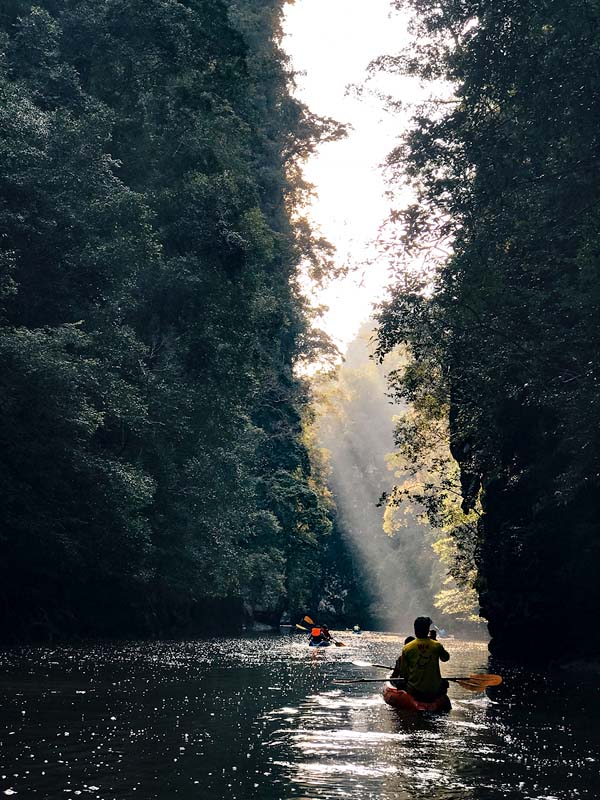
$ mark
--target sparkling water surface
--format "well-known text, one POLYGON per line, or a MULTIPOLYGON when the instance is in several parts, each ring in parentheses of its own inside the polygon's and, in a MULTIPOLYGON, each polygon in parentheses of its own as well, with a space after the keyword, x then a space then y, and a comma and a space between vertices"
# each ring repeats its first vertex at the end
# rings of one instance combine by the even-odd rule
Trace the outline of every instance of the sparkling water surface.
POLYGON ((0 796, 55 799, 71 797, 208 800, 338 800, 494 800, 502 798, 526 800, 595 800, 600 797, 600 682, 597 677, 548 676, 489 664, 486 643, 444 640, 452 659, 442 667, 448 676, 489 670, 503 673, 504 685, 477 695, 451 684, 452 711, 445 716, 401 714, 383 703, 379 683, 336 686, 334 678, 380 677, 382 671, 353 665, 354 660, 393 664, 405 637, 390 634, 338 632, 347 646, 310 650, 302 635, 266 635, 181 642, 129 643, 11 650, 0 652, 0 796))

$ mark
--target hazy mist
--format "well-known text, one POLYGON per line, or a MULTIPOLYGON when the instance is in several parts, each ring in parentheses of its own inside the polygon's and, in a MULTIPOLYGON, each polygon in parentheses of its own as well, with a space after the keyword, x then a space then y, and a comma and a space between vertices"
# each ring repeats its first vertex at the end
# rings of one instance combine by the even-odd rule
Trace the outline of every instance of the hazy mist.
POLYGON ((369 356, 372 351, 370 340, 372 335, 371 324, 367 322, 349 348, 346 358, 337 375, 324 389, 325 400, 318 424, 320 443, 329 453, 331 471, 329 483, 337 505, 339 526, 351 552, 358 572, 363 576, 365 593, 370 597, 369 609, 365 609, 369 624, 392 630, 410 630, 415 615, 430 614, 434 620, 433 596, 440 587, 441 569, 430 544, 428 529, 416 521, 414 510, 406 509, 406 525, 390 537, 383 530, 384 507, 377 507, 382 492, 389 491, 397 481, 387 465, 386 458, 394 449, 393 431, 394 427, 393 417, 401 412, 402 408, 391 403, 387 395, 386 373, 393 365, 377 365, 369 356))

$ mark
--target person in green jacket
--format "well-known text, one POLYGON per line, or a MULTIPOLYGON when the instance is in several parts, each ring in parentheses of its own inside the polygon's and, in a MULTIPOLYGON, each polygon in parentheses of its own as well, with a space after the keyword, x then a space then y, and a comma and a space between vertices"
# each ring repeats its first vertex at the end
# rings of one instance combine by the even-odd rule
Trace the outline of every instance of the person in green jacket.
POLYGON ((430 617, 419 617, 414 622, 415 638, 403 647, 402 653, 397 662, 391 678, 404 678, 406 682, 406 689, 415 699, 425 702, 429 702, 446 693, 448 688, 448 682, 441 677, 439 663, 449 661, 450 655, 438 641, 429 637, 431 622, 430 617))

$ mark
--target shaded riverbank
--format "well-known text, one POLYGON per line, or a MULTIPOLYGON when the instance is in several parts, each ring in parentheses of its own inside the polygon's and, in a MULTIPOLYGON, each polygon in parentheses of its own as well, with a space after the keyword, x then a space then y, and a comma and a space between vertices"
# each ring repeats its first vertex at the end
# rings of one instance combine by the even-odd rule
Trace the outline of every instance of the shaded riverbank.
MULTIPOLYGON (((542 677, 520 670, 505 671, 505 684, 486 698, 452 686, 453 711, 446 717, 405 719, 383 704, 377 683, 340 688, 331 683, 334 676, 374 676, 378 673, 351 665, 354 658, 389 663, 396 656, 402 636, 367 633, 360 637, 342 636, 349 646, 310 652, 303 637, 270 635, 188 642, 105 645, 73 648, 34 648, 1 652, 0 701, 3 709, 0 792, 18 792, 17 797, 159 798, 260 799, 316 798, 473 800, 597 798, 600 788, 598 769, 600 732, 593 729, 600 710, 600 692, 593 680, 542 677)), ((451 654, 447 675, 487 669, 488 654, 484 643, 453 640, 446 643, 451 654)))

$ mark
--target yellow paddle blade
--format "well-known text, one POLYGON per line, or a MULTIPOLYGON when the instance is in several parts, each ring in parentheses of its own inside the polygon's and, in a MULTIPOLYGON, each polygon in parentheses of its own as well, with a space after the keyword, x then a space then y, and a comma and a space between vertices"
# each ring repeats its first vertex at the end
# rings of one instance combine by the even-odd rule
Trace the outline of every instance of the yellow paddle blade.
POLYGON ((300 630, 303 631, 308 632, 309 629, 306 628, 297 623, 296 623, 295 627, 300 630))
POLYGON ((473 674, 462 678, 449 678, 449 680, 457 683, 464 688, 473 691, 481 692, 490 687, 498 685, 502 683, 502 678, 500 675, 486 674, 473 674))

